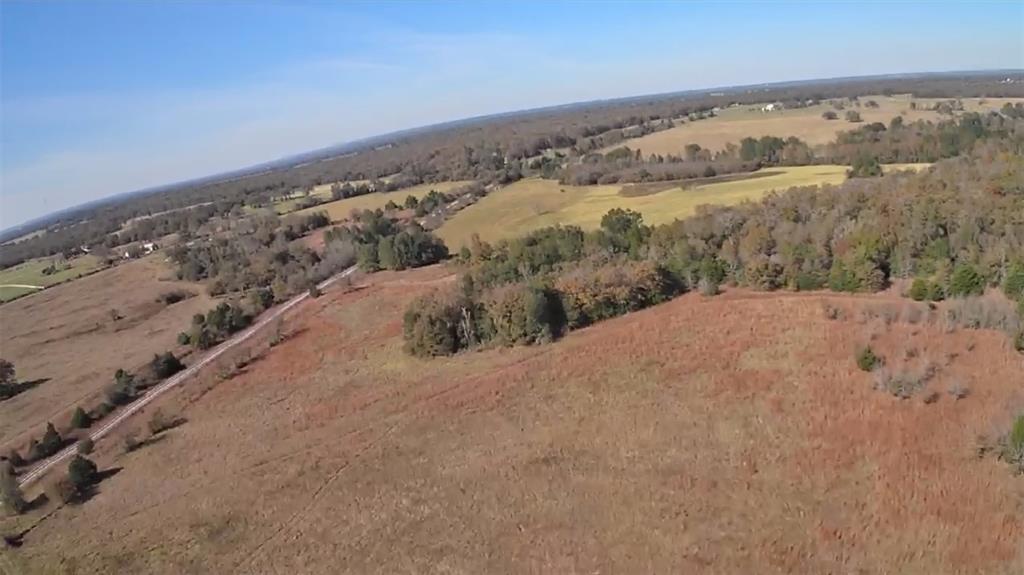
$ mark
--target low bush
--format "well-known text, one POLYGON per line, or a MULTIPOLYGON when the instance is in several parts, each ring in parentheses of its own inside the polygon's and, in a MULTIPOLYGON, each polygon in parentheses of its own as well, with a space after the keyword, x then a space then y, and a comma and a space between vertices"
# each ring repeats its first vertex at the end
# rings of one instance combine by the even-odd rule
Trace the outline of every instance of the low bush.
POLYGON ((568 328, 574 329, 666 301, 681 290, 664 269, 654 263, 625 261, 596 267, 581 266, 556 278, 554 287, 562 304, 568 328))
POLYGON ((1002 331, 1012 337, 1016 336, 1024 327, 1015 305, 1011 303, 996 298, 980 297, 976 296, 956 299, 949 301, 946 312, 947 327, 956 328, 981 329, 992 329, 1002 331))
POLYGON ((93 487, 99 480, 98 468, 94 462, 82 455, 75 454, 69 463, 66 479, 69 486, 62 487, 62 500, 67 503, 77 502, 86 498, 93 487))
POLYGON ((176 417, 166 415, 162 410, 156 409, 153 413, 148 423, 148 428, 153 436, 178 425, 184 421, 176 417))
POLYGON ((28 508, 28 504, 24 497, 17 480, 13 464, 8 461, 0 461, 0 509, 4 509, 13 514, 23 514, 28 508))
POLYGON ((985 278, 972 266, 968 264, 958 264, 954 269, 949 285, 948 292, 951 297, 963 297, 975 295, 980 295, 984 292, 985 284, 985 278))
POLYGON ((142 446, 144 442, 138 438, 138 433, 133 430, 126 433, 123 440, 123 444, 124 452, 127 453, 133 452, 142 446))
POLYGON ((157 301, 166 305, 170 305, 194 297, 196 294, 190 291, 182 289, 178 289, 162 293, 158 298, 157 301))
POLYGON ((171 352, 168 351, 162 354, 156 354, 150 364, 150 368, 155 376, 160 379, 165 379, 183 370, 185 367, 179 359, 171 352))
POLYGON ((83 455, 87 455, 91 453, 94 449, 94 443, 92 439, 88 437, 82 439, 78 442, 76 450, 78 454, 83 455))
POLYGON ((508 345, 532 344, 547 342, 560 333, 564 320, 555 297, 546 290, 521 284, 514 284, 494 289, 484 297, 484 306, 488 319, 492 322, 494 336, 501 344, 508 345))
POLYGON ((1013 466, 1017 473, 1024 473, 1024 414, 1017 416, 1010 430, 1001 442, 1000 458, 1013 466))
POLYGON ((856 362, 861 371, 870 372, 875 370, 883 365, 883 359, 875 354, 873 350, 870 346, 865 346, 857 351, 856 356, 856 362))
POLYGON ((48 423, 46 430, 42 438, 38 443, 34 443, 30 451, 30 455, 31 459, 37 461, 51 456, 57 453, 63 445, 63 439, 52 423, 48 423))
POLYGON ((80 429, 88 428, 92 423, 91 417, 82 407, 77 407, 74 412, 71 419, 71 425, 73 428, 80 429))

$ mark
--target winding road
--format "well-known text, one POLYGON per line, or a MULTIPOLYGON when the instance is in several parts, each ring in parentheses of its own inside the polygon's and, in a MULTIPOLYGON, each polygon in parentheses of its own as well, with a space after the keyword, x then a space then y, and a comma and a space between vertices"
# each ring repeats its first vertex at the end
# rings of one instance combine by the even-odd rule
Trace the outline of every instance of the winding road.
MULTIPOLYGON (((127 406, 97 429, 88 435, 95 443, 106 435, 112 430, 166 392, 183 383, 228 351, 249 339, 269 324, 309 297, 309 292, 304 292, 276 308, 267 311, 255 324, 231 337, 215 347, 197 362, 175 375, 146 391, 143 396, 127 406)), ((22 475, 19 479, 20 486, 24 487, 42 477, 47 471, 76 453, 78 445, 72 444, 54 455, 40 462, 22 475)), ((325 289, 337 281, 351 275, 357 270, 357 266, 352 266, 317 285, 320 290, 325 289)))

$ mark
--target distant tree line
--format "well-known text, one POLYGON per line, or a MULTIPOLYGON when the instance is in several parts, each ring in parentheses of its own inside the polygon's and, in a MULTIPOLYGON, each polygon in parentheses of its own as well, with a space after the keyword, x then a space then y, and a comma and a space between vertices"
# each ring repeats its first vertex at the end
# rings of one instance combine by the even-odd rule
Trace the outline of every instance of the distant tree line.
MULTIPOLYGON (((234 210, 269 205, 273 198, 333 182, 368 181, 374 190, 398 189, 416 184, 452 180, 475 180, 484 184, 508 182, 545 167, 541 154, 560 149, 578 155, 616 144, 623 138, 670 127, 676 121, 693 121, 713 113, 714 108, 778 100, 792 107, 823 100, 873 93, 910 93, 919 98, 999 97, 1024 95, 1021 82, 1004 83, 1004 74, 828 81, 801 85, 729 90, 705 94, 670 94, 532 111, 472 121, 466 121, 400 135, 383 144, 379 141, 341 155, 313 155, 256 173, 122 197, 58 214, 44 221, 38 228, 49 232, 0 247, 0 269, 36 257, 74 253, 81 247, 154 239, 166 231, 192 233, 214 214, 225 217, 234 210), (135 220, 123 238, 110 238, 130 220, 135 220)), ((1019 104, 1006 114, 1019 114, 1019 104)))

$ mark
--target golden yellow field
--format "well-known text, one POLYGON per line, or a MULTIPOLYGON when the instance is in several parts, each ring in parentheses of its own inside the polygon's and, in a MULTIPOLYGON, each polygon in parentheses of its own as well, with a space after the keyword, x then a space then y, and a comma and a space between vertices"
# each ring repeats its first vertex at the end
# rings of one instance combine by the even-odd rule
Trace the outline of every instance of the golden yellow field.
MULTIPOLYGON (((557 224, 597 228, 604 213, 613 208, 628 208, 642 213, 647 224, 661 224, 691 215, 698 206, 706 204, 729 205, 760 198, 769 191, 816 184, 838 184, 846 179, 847 166, 835 165, 768 168, 749 178, 683 187, 679 185, 654 193, 630 197, 624 194, 622 185, 573 186, 559 184, 556 180, 533 179, 522 180, 494 192, 457 214, 436 232, 453 251, 468 243, 474 232, 487 242, 518 236, 536 229, 557 224)), ((922 165, 891 165, 886 170, 917 167, 922 165)))
MULTIPOLYGON (((762 104, 722 109, 715 118, 686 123, 670 129, 622 142, 605 150, 625 145, 635 150, 640 149, 644 155, 655 154, 680 154, 687 144, 695 143, 707 149, 722 150, 730 143, 738 143, 742 138, 769 135, 781 137, 795 136, 813 145, 825 144, 833 140, 836 134, 870 122, 888 123, 893 118, 902 114, 906 122, 921 120, 937 121, 942 117, 934 111, 910 110, 911 100, 921 107, 933 106, 939 99, 913 99, 908 96, 865 96, 860 99, 862 106, 858 108, 847 105, 845 110, 837 111, 827 103, 805 108, 766 112, 761 112, 762 104), (854 110, 861 115, 863 122, 855 125, 842 118, 846 110, 854 110), (828 110, 835 110, 840 119, 830 121, 822 118, 822 113, 828 110), (879 104, 879 108, 866 108, 862 103, 869 100, 874 100, 879 104)), ((965 111, 997 110, 1006 103, 1021 101, 1016 98, 998 98, 984 99, 962 99, 965 111)))
POLYGON ((339 221, 347 218, 353 210, 372 210, 384 207, 389 200, 401 205, 409 194, 421 199, 432 190, 444 193, 471 182, 465 181, 453 181, 428 184, 423 184, 386 193, 374 193, 336 201, 293 212, 302 215, 325 210, 333 221, 339 221))

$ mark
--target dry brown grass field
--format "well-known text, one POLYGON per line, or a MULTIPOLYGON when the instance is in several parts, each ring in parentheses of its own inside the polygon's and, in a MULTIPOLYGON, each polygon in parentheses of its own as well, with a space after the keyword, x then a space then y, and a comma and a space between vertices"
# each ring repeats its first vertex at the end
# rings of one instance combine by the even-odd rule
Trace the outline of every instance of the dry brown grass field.
POLYGON ((81 402, 96 395, 113 382, 113 374, 118 368, 133 369, 150 360, 154 354, 176 348, 176 335, 188 327, 193 314, 205 311, 213 305, 200 285, 170 280, 171 274, 160 253, 130 262, 60 285, 0 306, 0 357, 13 362, 21 381, 48 380, 0 404, 0 447, 20 442, 30 435, 40 436, 47 421, 53 419, 55 423, 81 402), (160 295, 176 289, 186 289, 198 295, 167 307, 156 300, 160 295), (114 320, 111 310, 116 310, 120 319, 114 320))
MULTIPOLYGON (((877 306, 909 305, 890 296, 729 292, 710 300, 694 294, 573 333, 551 345, 482 351, 434 360, 413 359, 401 352, 401 315, 412 297, 453 281, 446 269, 435 267, 411 272, 374 274, 363 287, 306 302, 287 330, 295 334, 229 379, 193 382, 163 400, 162 409, 179 410, 189 421, 138 452, 123 455, 115 439, 100 444, 96 457, 102 468, 121 467, 86 504, 59 509, 30 532, 19 549, 0 550, 0 561, 23 573, 698 573, 1021 573, 1024 566, 1024 482, 994 459, 975 457, 976 436, 1003 430, 1024 400, 1019 381, 1024 362, 1001 334, 981 330, 947 333, 937 325, 882 323, 864 314, 877 306), (872 388, 871 376, 856 369, 853 350, 867 342, 892 361, 912 355, 936 361, 938 401, 900 400, 872 388), (971 395, 956 401, 944 391, 956 377, 966 380, 971 395), (839 320, 826 317, 825 303, 841 311, 839 320)), ((0 523, 0 533, 25 526, 36 518, 0 523)))
MULTIPOLYGON (((847 106, 846 110, 857 110, 864 121, 860 124, 849 123, 842 118, 845 111, 836 111, 840 119, 829 121, 822 118, 822 113, 834 108, 826 103, 804 108, 767 112, 761 112, 761 105, 744 106, 723 109, 716 118, 691 122, 663 131, 628 140, 609 149, 625 145, 644 154, 681 154, 687 144, 695 143, 707 149, 722 150, 730 143, 738 144, 742 138, 769 135, 780 137, 796 136, 812 145, 824 144, 834 140, 837 133, 855 128, 863 123, 878 122, 887 123, 901 114, 906 122, 921 120, 937 121, 943 117, 933 111, 909 109, 912 99, 906 96, 864 96, 859 99, 862 103, 872 99, 879 103, 879 108, 855 107, 847 106)), ((962 100, 966 111, 998 110, 1006 102, 1022 101, 1014 98, 993 98, 982 101, 976 98, 962 100)), ((921 108, 932 105, 939 100, 913 99, 921 108)))

